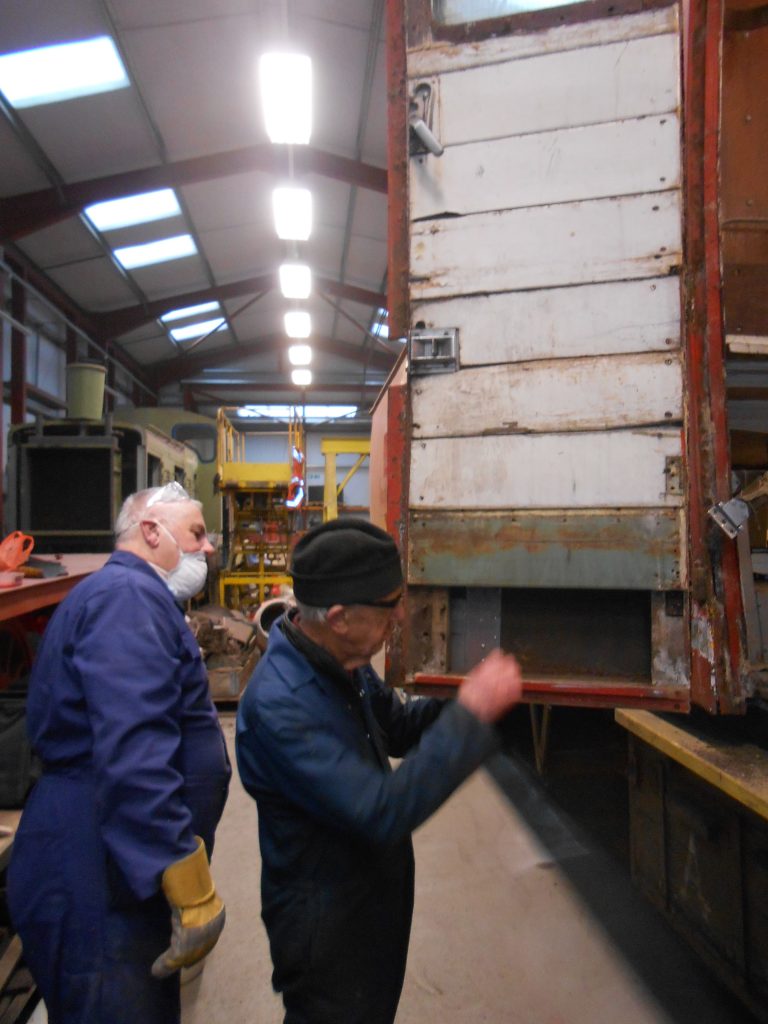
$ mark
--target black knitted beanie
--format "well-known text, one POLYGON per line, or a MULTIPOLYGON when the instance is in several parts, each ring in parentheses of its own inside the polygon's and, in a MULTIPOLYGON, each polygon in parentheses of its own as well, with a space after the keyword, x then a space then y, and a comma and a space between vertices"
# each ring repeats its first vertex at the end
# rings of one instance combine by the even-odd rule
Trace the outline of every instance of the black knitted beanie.
POLYGON ((335 604, 371 603, 395 591, 403 583, 399 552, 394 540, 382 529, 364 520, 355 518, 339 518, 312 529, 299 541, 294 550, 290 569, 295 597, 300 602, 312 607, 329 607, 335 604))

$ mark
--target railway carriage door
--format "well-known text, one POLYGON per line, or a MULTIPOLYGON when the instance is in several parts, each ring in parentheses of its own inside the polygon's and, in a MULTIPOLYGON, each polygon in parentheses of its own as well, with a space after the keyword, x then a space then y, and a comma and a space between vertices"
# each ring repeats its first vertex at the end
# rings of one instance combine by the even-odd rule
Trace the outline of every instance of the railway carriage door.
MULTIPOLYGON (((400 530, 407 548, 410 624, 402 678, 427 687, 459 674, 498 642, 517 652, 533 693, 544 701, 686 709, 691 699, 688 418, 684 328, 681 15, 678 5, 592 2, 541 9, 541 0, 406 0, 404 12, 390 4, 391 38, 403 13, 404 50, 391 49, 390 309, 394 330, 409 334, 400 530)), ((697 644, 712 634, 704 612, 697 644)))

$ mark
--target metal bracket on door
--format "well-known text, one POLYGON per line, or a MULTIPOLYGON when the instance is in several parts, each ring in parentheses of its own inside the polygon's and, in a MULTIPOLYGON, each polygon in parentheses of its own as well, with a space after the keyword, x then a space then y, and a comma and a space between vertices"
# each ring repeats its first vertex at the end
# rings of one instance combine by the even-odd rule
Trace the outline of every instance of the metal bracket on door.
POLYGON ((417 375, 453 372, 458 368, 459 345, 458 340, 458 328, 438 329, 419 329, 410 330, 408 338, 408 363, 411 374, 417 375))
POLYGON ((429 153, 439 157, 445 150, 431 130, 433 111, 433 92, 432 87, 429 83, 423 82, 416 86, 410 98, 409 121, 409 156, 420 156, 429 153))

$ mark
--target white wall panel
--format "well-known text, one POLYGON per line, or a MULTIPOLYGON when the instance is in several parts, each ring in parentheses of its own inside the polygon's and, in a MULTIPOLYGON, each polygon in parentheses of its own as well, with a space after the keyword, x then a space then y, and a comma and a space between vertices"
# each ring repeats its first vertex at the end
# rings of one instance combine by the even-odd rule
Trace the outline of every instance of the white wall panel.
POLYGON ((416 223, 412 225, 411 252, 411 292, 413 299, 534 288, 663 275, 679 264, 681 257, 681 230, 678 192, 669 192, 648 196, 637 196, 570 203, 416 223))
POLYGON ((410 508, 504 509, 672 507, 683 503, 680 494, 667 494, 667 458, 681 456, 681 431, 648 429, 644 430, 590 433, 441 438, 411 442, 410 508))
POLYGON ((653 353, 631 356, 613 356, 472 368, 453 373, 414 378, 411 391, 414 437, 439 437, 511 432, 551 432, 625 427, 679 421, 682 417, 682 377, 679 359, 676 354, 653 353))
POLYGON ((662 191, 680 185, 680 125, 677 116, 670 114, 521 136, 447 148, 441 158, 426 157, 411 160, 410 200, 412 221, 449 213, 456 215, 613 196, 662 191), (467 182, 482 181, 479 188, 467 187, 467 182))
POLYGON ((432 328, 458 327, 459 331, 461 366, 627 352, 676 349, 680 341, 680 287, 678 278, 673 277, 506 293, 414 303, 411 320, 432 328))
POLYGON ((433 130, 444 146, 604 122, 677 111, 680 104, 677 36, 671 34, 623 41, 474 68, 447 72, 439 77, 433 130))

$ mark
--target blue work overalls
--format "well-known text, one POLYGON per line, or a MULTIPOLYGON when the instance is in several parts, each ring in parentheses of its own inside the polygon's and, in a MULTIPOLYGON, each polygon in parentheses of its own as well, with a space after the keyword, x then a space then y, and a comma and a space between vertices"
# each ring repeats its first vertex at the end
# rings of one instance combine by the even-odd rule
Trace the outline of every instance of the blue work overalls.
POLYGON ((498 747, 497 733, 455 702, 420 700, 403 703, 368 665, 339 680, 314 667, 283 633, 279 621, 270 632, 269 644, 241 700, 237 720, 237 762, 243 785, 256 801, 262 862, 262 914, 270 941, 274 987, 282 993, 286 1011, 285 1024, 392 1024, 404 979, 413 905, 414 869, 411 832, 434 812, 458 785, 498 747), (405 758, 396 770, 390 769, 389 756, 405 758))
POLYGON ((202 836, 210 852, 227 793, 230 770, 223 737, 210 696, 199 648, 170 592, 153 568, 134 554, 116 551, 103 569, 78 585, 52 616, 34 664, 28 699, 28 728, 33 746, 45 767, 24 809, 8 872, 8 897, 12 918, 22 940, 25 959, 46 1001, 50 1024, 173 1024, 180 1019, 178 975, 161 982, 150 977, 151 962, 169 945, 171 912, 159 888, 163 869, 195 849, 194 835, 202 836))

